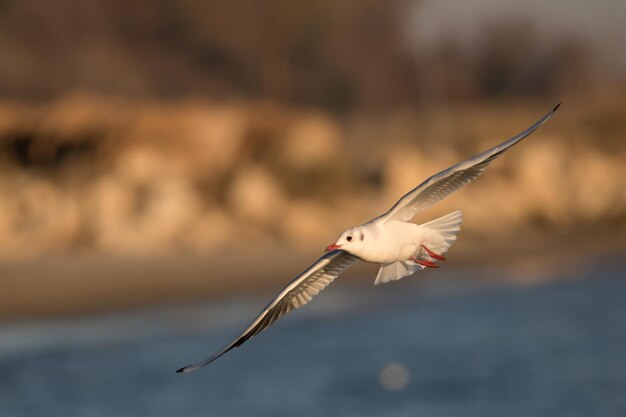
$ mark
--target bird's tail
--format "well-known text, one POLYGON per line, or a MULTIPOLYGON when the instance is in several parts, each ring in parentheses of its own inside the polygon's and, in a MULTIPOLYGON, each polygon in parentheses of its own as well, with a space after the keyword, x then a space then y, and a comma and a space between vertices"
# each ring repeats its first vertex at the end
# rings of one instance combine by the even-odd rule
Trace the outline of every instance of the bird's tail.
POLYGON ((461 209, 448 214, 421 225, 428 230, 425 234, 424 245, 434 253, 441 254, 445 253, 456 240, 463 219, 461 209))

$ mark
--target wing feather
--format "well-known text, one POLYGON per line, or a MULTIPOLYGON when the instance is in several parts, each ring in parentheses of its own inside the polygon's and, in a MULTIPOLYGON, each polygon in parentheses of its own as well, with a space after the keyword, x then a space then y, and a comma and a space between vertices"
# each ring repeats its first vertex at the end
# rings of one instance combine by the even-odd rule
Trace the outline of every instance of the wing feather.
POLYGON ((495 159, 511 147, 532 133, 550 119, 560 104, 529 128, 508 140, 476 156, 442 171, 434 175, 402 197, 390 210, 376 219, 384 222, 392 220, 409 221, 418 213, 434 205, 473 180, 480 176, 487 166, 495 159))
POLYGON ((280 318, 292 311, 308 303, 316 295, 328 285, 358 259, 342 250, 336 250, 326 254, 288 284, 263 310, 257 317, 241 334, 225 347, 210 357, 199 363, 181 368, 176 372, 191 372, 212 362, 227 352, 238 347, 270 326, 280 318))

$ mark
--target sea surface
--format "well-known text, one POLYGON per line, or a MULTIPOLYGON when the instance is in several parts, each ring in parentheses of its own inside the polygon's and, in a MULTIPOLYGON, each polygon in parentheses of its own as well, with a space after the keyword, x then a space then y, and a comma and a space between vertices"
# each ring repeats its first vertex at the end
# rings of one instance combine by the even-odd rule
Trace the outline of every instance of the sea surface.
POLYGON ((619 260, 603 260, 583 267, 555 272, 552 281, 535 284, 502 283, 494 271, 471 270, 430 271, 421 278, 408 279, 378 287, 335 283, 305 308, 295 312, 249 342, 209 366, 191 374, 175 374, 175 369, 213 353, 245 326, 271 294, 225 300, 199 305, 68 320, 0 324, 0 417, 42 416, 79 417, 198 416, 496 416, 500 417, 557 416, 626 416, 626 262, 619 260), (487 283, 474 279, 488 273, 495 276, 487 283))

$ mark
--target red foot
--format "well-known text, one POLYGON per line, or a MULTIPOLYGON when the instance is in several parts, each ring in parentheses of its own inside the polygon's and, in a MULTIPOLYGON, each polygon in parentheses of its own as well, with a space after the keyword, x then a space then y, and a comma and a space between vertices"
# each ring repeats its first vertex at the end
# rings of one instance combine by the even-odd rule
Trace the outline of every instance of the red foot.
POLYGON ((439 254, 434 253, 423 244, 421 246, 428 254, 428 255, 434 259, 442 261, 445 261, 446 259, 445 257, 439 254))
POLYGON ((424 260, 421 260, 415 257, 411 257, 410 260, 424 266, 432 268, 437 268, 440 267, 433 262, 424 260))

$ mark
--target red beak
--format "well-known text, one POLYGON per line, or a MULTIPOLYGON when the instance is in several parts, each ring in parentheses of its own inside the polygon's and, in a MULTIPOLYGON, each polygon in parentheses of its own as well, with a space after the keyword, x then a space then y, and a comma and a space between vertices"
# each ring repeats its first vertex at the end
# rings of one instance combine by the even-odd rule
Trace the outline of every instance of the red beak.
POLYGON ((341 245, 338 245, 335 243, 332 244, 326 247, 325 251, 328 252, 342 248, 341 247, 341 245))

